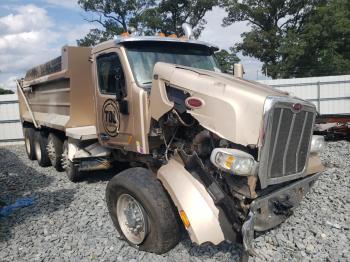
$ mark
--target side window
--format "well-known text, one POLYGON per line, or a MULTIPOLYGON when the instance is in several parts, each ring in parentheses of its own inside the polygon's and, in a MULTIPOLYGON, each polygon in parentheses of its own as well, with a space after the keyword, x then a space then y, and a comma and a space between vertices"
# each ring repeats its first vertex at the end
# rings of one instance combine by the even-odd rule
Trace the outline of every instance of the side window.
POLYGON ((125 92, 126 88, 125 87, 125 80, 123 71, 121 63, 119 57, 116 53, 110 53, 106 54, 103 54, 97 57, 97 65, 98 81, 101 94, 116 94, 117 98, 122 98, 126 95, 125 92))

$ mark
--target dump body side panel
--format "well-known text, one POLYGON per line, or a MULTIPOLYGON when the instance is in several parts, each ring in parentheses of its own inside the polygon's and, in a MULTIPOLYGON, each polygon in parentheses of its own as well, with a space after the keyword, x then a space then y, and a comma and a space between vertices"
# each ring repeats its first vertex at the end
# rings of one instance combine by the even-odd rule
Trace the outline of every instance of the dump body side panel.
POLYGON ((93 81, 92 76, 91 63, 89 60, 91 53, 91 48, 86 48, 68 47, 66 51, 69 54, 67 55, 68 61, 68 73, 70 81, 70 119, 66 127, 93 126, 95 126, 96 119, 95 112, 94 89, 93 81))
MULTIPOLYGON (((70 117, 70 92, 69 79, 66 73, 62 73, 60 78, 54 81, 38 83, 33 85, 29 85, 24 88, 24 94, 33 113, 35 119, 39 125, 57 129, 64 131, 70 117)), ((32 118, 27 108, 25 106, 24 109, 21 113, 24 121, 33 122, 32 118)), ((25 99, 22 96, 21 99, 25 99)), ((22 104, 20 99, 20 105, 22 104)))
MULTIPOLYGON (((91 70, 91 63, 89 59, 91 52, 91 48, 71 47, 66 46, 62 48, 61 64, 62 62, 61 70, 47 75, 42 75, 36 78, 21 81, 22 89, 36 120, 39 125, 61 130, 63 131, 67 128, 85 126, 95 126, 94 100, 93 91, 93 84, 91 70)), ((20 111, 22 121, 33 122, 29 112, 23 101, 23 97, 19 97, 20 111)))

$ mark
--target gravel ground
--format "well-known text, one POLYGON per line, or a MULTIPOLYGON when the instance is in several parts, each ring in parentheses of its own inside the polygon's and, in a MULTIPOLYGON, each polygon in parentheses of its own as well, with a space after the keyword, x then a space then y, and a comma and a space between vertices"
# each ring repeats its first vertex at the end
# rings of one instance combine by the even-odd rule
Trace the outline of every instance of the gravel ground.
MULTIPOLYGON (((199 247, 191 243, 187 236, 171 251, 163 255, 156 255, 135 250, 126 243, 118 239, 118 235, 111 222, 105 205, 104 196, 106 184, 113 175, 89 174, 83 182, 75 184, 69 182, 64 173, 58 173, 52 167, 42 168, 27 159, 23 146, 0 147, 0 200, 10 203, 23 196, 36 196, 36 204, 18 210, 8 217, 0 217, 0 261, 193 261, 239 261, 240 245, 225 243, 218 246, 208 245, 199 247)), ((350 261, 349 245, 350 241, 350 143, 341 141, 329 143, 322 156, 327 169, 292 217, 280 226, 258 237, 254 242, 258 256, 252 261, 350 261)))

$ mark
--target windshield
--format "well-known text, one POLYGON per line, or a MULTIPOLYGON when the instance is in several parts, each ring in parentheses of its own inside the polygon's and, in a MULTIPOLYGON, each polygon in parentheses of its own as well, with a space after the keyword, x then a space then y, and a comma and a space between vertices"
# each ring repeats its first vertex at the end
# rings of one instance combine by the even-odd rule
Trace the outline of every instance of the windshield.
POLYGON ((141 42, 135 43, 129 43, 125 45, 130 65, 132 69, 135 79, 140 87, 144 87, 149 86, 152 82, 152 78, 154 65, 158 62, 162 62, 175 64, 218 72, 221 72, 217 63, 213 56, 213 52, 208 47, 194 44, 176 43, 169 43, 163 42, 159 43, 151 42, 141 42))

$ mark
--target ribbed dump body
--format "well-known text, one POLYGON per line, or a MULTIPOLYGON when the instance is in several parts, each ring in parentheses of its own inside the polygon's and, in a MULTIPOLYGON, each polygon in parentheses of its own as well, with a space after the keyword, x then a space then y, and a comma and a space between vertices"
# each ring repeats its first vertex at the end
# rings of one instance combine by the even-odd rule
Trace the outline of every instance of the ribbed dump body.
MULTIPOLYGON (((96 121, 96 116, 94 110, 94 87, 92 78, 91 65, 89 58, 91 54, 91 48, 63 46, 61 56, 28 70, 25 77, 21 83, 21 87, 32 112, 39 125, 62 130, 71 127, 94 126, 96 121)), ((19 96, 20 108, 20 112, 22 121, 33 122, 31 115, 24 102, 23 97, 19 96)))
POLYGON ((33 80, 35 79, 44 76, 59 72, 62 70, 62 56, 60 56, 56 58, 49 61, 45 63, 35 67, 27 71, 24 80, 27 81, 33 80))
POLYGON ((294 179, 303 175, 306 168, 307 161, 315 117, 315 110, 314 106, 301 100, 291 99, 292 100, 284 99, 279 102, 277 97, 270 109, 265 112, 265 118, 266 124, 264 144, 261 149, 261 158, 259 172, 260 178, 265 185, 278 183, 294 179))

